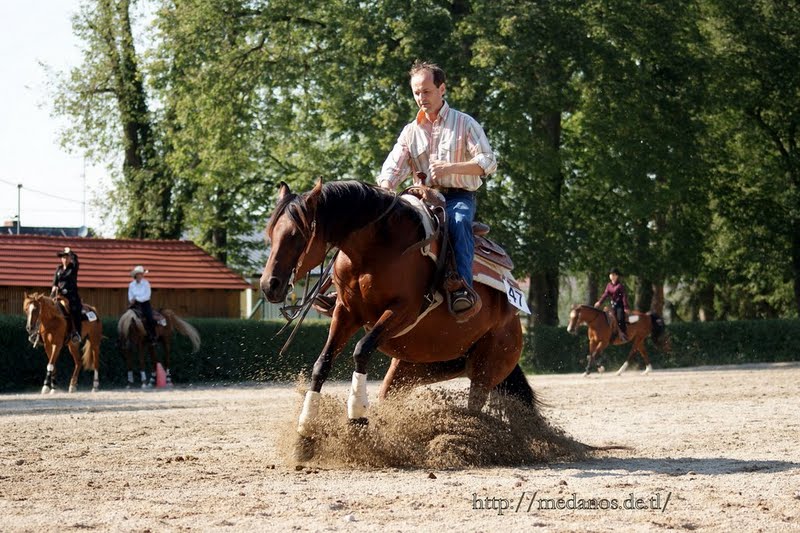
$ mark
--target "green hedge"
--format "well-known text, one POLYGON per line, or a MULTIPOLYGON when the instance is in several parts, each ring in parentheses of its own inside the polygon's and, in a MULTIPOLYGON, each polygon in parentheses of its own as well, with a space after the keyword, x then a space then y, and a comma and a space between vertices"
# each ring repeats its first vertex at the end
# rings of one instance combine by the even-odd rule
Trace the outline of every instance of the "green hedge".
MULTIPOLYGON (((654 368, 670 368, 691 366, 733 364, 757 362, 800 361, 800 320, 775 320, 678 323, 668 325, 666 331, 672 348, 665 352, 660 350, 649 340, 645 343, 654 368)), ((529 372, 542 373, 583 371, 588 351, 588 341, 585 327, 580 328, 577 335, 568 334, 565 328, 538 326, 528 336, 528 341, 523 360, 523 368, 529 372)), ((615 368, 622 364, 631 349, 631 344, 614 346, 605 351, 609 368, 615 368)), ((641 357, 636 360, 641 364, 641 357)))
MULTIPOLYGON (((279 357, 279 351, 289 334, 289 329, 278 338, 274 338, 284 323, 273 321, 266 322, 222 319, 189 319, 201 334, 201 348, 197 354, 192 354, 188 338, 175 334, 172 345, 171 372, 176 383, 216 383, 250 381, 293 381, 300 371, 305 371, 308 375, 327 338, 328 322, 315 320, 305 321, 286 354, 279 357)), ((42 347, 33 348, 27 341, 24 317, 0 315, 0 391, 37 389, 43 382, 47 360, 42 347)), ((116 319, 104 319, 101 349, 100 379, 102 388, 125 385, 127 370, 122 353, 117 345, 116 319)), ((331 375, 332 379, 350 379, 353 369, 352 353, 359 336, 355 337, 335 363, 331 375)), ((74 366, 68 350, 64 347, 57 365, 58 385, 65 389, 74 366)), ((377 353, 370 362, 369 375, 382 376, 388 367, 389 359, 377 353)), ((81 391, 91 387, 91 372, 83 372, 78 385, 81 391)), ((138 355, 134 354, 134 372, 138 384, 138 355)), ((163 352, 159 346, 159 354, 163 356, 163 352)))
MULTIPOLYGON (((203 343, 198 354, 192 354, 188 340, 177 334, 173 343, 172 372, 176 383, 218 383, 248 381, 292 381, 301 370, 308 374, 327 337, 328 322, 310 320, 305 322, 287 354, 281 357, 277 355, 289 331, 274 339, 283 323, 236 320, 208 319, 190 319, 191 323, 200 331, 203 343)), ((660 368, 752 362, 800 361, 800 320, 751 321, 671 324, 667 328, 673 349, 662 353, 649 340, 647 344, 654 367, 660 368)), ((0 315, 0 391, 35 390, 40 386, 44 377, 46 361, 42 347, 33 349, 27 341, 23 316, 0 315)), ((527 337, 522 362, 525 371, 535 373, 578 372, 583 370, 588 347, 585 327, 576 335, 569 335, 564 328, 538 326, 527 337)), ((117 343, 115 319, 104 319, 103 324, 104 337, 101 347, 101 387, 124 385, 127 370, 117 343)), ((352 352, 360 335, 355 336, 333 368, 332 379, 349 379, 353 369, 352 352)), ((65 387, 74 366, 66 348, 58 361, 59 385, 65 387)), ((630 345, 607 349, 608 368, 616 368, 627 356, 630 345)), ((372 358, 369 375, 376 378, 384 374, 389 362, 388 358, 376 353, 372 358)), ((83 372, 79 386, 83 391, 91 387, 91 374, 83 372)), ((138 375, 138 362, 133 367, 138 375)))

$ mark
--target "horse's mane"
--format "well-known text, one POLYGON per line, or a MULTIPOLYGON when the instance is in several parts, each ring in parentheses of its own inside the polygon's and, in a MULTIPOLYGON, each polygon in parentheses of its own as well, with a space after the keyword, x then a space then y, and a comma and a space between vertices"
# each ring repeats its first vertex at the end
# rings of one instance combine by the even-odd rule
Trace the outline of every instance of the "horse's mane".
POLYGON ((351 232, 368 224, 384 213, 394 199, 394 194, 376 186, 357 181, 333 181, 322 185, 315 213, 310 213, 306 201, 313 191, 302 194, 289 193, 283 196, 278 202, 266 230, 267 235, 271 235, 272 230, 279 217, 286 211, 303 231, 308 231, 312 216, 316 220, 326 242, 337 243, 351 232))
POLYGON ((23 302, 24 307, 29 303, 34 301, 39 302, 51 309, 57 310, 56 305, 53 299, 49 297, 46 293, 33 293, 26 295, 26 296, 23 302))

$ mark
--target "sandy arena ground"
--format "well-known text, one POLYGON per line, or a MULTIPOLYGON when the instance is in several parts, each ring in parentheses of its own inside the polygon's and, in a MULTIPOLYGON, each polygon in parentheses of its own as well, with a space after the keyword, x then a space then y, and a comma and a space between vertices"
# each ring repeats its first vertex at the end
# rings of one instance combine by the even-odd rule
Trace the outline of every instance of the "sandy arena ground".
MULTIPOLYGON (((530 376, 530 382, 546 403, 545 416, 576 439, 592 445, 622 444, 631 450, 605 452, 589 460, 514 467, 445 469, 302 467, 286 455, 286 436, 301 400, 293 386, 186 387, 148 392, 122 390, 45 396, 30 394, 0 396, 0 531, 60 531, 64 530, 137 531, 217 530, 228 531, 299 530, 340 531, 488 531, 492 530, 641 531, 668 530, 771 531, 800 530, 800 363, 656 371, 645 378, 637 372, 584 379, 578 375, 530 376)), ((338 382, 323 389, 345 405, 346 387, 338 382)), ((457 381, 447 387, 464 388, 467 382, 457 381)), ((369 383, 372 398, 379 384, 369 383)))

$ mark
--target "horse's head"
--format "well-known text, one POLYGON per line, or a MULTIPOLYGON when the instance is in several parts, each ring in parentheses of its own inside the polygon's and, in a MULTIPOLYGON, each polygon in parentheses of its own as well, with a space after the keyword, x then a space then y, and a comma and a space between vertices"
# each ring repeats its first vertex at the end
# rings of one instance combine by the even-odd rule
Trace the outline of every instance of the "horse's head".
POLYGON ((267 241, 270 246, 270 252, 260 280, 260 287, 267 300, 273 303, 283 302, 291 287, 295 277, 301 277, 324 259, 326 243, 317 231, 316 209, 322 190, 322 184, 319 180, 311 191, 302 195, 298 195, 292 192, 286 183, 281 182, 276 206, 265 231, 267 241))
POLYGON ((578 326, 582 322, 581 313, 582 305, 576 305, 571 308, 569 318, 569 322, 567 326, 567 331, 572 334, 577 334, 578 326))
POLYGON ((35 331, 40 318, 41 310, 41 300, 44 294, 37 293, 29 294, 25 293, 23 304, 23 311, 26 316, 26 329, 29 334, 33 334, 35 331))

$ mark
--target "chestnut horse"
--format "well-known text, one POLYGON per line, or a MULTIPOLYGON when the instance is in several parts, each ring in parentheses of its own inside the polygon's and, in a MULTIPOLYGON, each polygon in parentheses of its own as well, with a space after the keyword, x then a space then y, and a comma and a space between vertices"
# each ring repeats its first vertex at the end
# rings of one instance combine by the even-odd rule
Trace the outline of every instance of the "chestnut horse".
POLYGON ((80 335, 84 342, 82 360, 79 356, 79 346, 66 340, 69 332, 68 321, 54 299, 42 293, 26 294, 23 303, 23 310, 27 317, 26 328, 31 338, 37 341, 40 335, 48 359, 47 372, 41 394, 56 392, 56 364, 62 348, 66 344, 73 358, 75 364, 69 387, 70 394, 76 390, 78 377, 82 366, 94 372, 92 393, 99 389, 99 353, 102 334, 102 325, 95 309, 87 305, 83 308, 94 313, 95 320, 83 320, 80 335))
POLYGON ((513 396, 536 409, 535 396, 518 364, 522 347, 522 332, 517 310, 509 302, 505 293, 481 284, 474 284, 483 304, 479 313, 463 323, 457 323, 443 304, 438 306, 415 325, 434 274, 434 263, 420 253, 417 244, 425 238, 420 216, 393 193, 371 185, 353 181, 319 183, 309 192, 297 196, 284 182, 280 185, 278 201, 266 230, 271 249, 260 282, 266 300, 275 303, 283 302, 295 278, 300 278, 324 260, 329 245, 340 249, 333 266, 333 278, 338 294, 326 343, 313 368, 310 389, 306 395, 298 426, 302 446, 312 442, 311 424, 318 413, 321 389, 328 376, 334 360, 361 326, 368 332, 357 344, 354 352, 355 370, 347 406, 350 421, 365 423, 367 410, 366 375, 370 355, 376 348, 393 358, 379 393, 381 400, 397 389, 465 376, 471 380, 468 401, 469 409, 481 410, 492 390, 513 396))
MULTIPOLYGON (((133 349, 138 349, 141 385, 142 389, 151 387, 155 384, 156 368, 158 361, 155 345, 149 341, 143 320, 133 309, 129 309, 120 318, 118 322, 118 334, 119 344, 125 358, 128 371, 128 377, 127 387, 129 388, 134 384, 133 373, 133 349), (146 345, 151 357, 152 372, 148 381, 144 357, 144 349, 146 345)), ((167 384, 171 386, 172 382, 170 371, 171 363, 171 344, 174 330, 189 338, 195 354, 199 349, 201 340, 199 333, 194 327, 179 317, 170 309, 159 310, 165 323, 160 323, 157 319, 155 328, 156 342, 161 344, 164 349, 165 358, 164 363, 167 384)))
MULTIPOLYGON (((646 366, 643 375, 649 374, 652 368, 645 345, 646 338, 651 335, 655 343, 662 348, 666 348, 666 338, 663 333, 665 329, 663 320, 657 313, 643 313, 636 311, 632 312, 627 325, 627 341, 622 341, 618 335, 619 329, 615 318, 603 310, 587 305, 575 305, 570 312, 570 320, 566 330, 573 334, 577 334, 578 325, 584 323, 588 326, 589 352, 584 376, 588 376, 597 359, 610 344, 619 345, 631 342, 632 348, 625 362, 617 372, 617 376, 625 371, 637 352, 643 357, 646 366)), ((597 366, 599 372, 603 372, 603 366, 597 366)))

